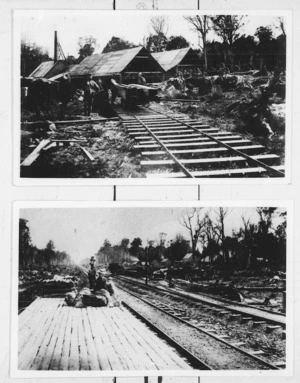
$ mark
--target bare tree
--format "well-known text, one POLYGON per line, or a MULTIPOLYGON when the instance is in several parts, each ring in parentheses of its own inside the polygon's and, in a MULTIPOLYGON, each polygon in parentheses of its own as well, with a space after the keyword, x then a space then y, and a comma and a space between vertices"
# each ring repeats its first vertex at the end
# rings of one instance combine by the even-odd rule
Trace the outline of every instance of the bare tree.
POLYGON ((277 29, 280 29, 283 35, 286 36, 285 25, 285 21, 283 17, 277 17, 276 20, 277 23, 274 23, 274 27, 277 29))
POLYGON ((192 247, 192 251, 193 257, 194 258, 196 254, 197 246, 199 238, 205 226, 206 222, 205 216, 201 218, 202 214, 202 208, 193 208, 192 211, 187 211, 180 217, 179 222, 180 224, 188 229, 190 235, 192 247))
POLYGON ((202 45, 199 41, 199 45, 203 53, 204 57, 204 72, 207 72, 207 36, 210 26, 210 16, 204 15, 195 15, 197 16, 193 16, 183 17, 191 24, 192 24, 194 30, 195 30, 200 34, 202 42, 202 45))
POLYGON ((146 44, 148 49, 154 51, 159 52, 166 49, 165 48, 167 42, 167 38, 166 36, 168 32, 169 27, 168 22, 166 17, 162 16, 155 16, 150 19, 151 26, 152 30, 153 28, 154 34, 150 33, 149 37, 147 39, 146 44), (155 45, 155 49, 150 49, 153 44, 155 45))
POLYGON ((226 245, 225 238, 226 238, 225 233, 225 220, 226 216, 231 212, 228 208, 220 207, 219 208, 215 210, 216 218, 215 229, 214 229, 220 243, 220 244, 223 254, 225 262, 229 262, 229 253, 226 245))
POLYGON ((161 33, 165 35, 168 33, 169 25, 167 20, 166 17, 162 16, 155 16, 150 19, 151 25, 151 26, 156 34, 161 34, 161 33))

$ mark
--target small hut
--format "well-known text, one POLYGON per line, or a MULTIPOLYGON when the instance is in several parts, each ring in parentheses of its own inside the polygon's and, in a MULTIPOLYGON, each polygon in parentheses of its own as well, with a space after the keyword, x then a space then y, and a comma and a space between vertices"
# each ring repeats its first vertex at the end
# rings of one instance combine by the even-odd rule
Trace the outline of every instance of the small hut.
POLYGON ((95 78, 113 78, 122 83, 132 83, 136 79, 139 72, 142 72, 148 83, 149 82, 157 82, 161 81, 164 70, 144 47, 139 46, 134 48, 111 52, 98 54, 94 54, 85 58, 81 63, 76 65, 69 71, 72 78, 84 78, 88 75, 91 75, 95 78))
POLYGON ((185 77, 193 76, 199 73, 201 65, 200 55, 193 50, 193 49, 188 47, 188 48, 166 51, 163 52, 151 53, 154 58, 166 72, 165 79, 176 76, 180 70, 183 73, 185 77))

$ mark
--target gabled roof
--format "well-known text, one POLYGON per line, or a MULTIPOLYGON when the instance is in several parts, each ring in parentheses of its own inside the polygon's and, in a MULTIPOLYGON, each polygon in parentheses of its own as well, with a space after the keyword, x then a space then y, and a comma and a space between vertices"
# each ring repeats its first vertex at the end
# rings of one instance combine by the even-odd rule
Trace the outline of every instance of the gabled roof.
POLYGON ((169 71, 171 69, 179 65, 183 60, 185 58, 187 54, 191 54, 196 55, 192 48, 188 47, 189 48, 185 48, 174 50, 166 51, 162 52, 152 53, 152 56, 155 58, 165 71, 169 71))
MULTIPOLYGON (((98 76, 111 75, 115 73, 122 73, 125 69, 136 56, 141 53, 147 55, 151 60, 152 58, 149 52, 143 47, 139 45, 139 47, 127 49, 111 52, 98 54, 94 54, 85 58, 81 63, 74 66, 70 71, 71 76, 82 76, 90 74, 94 76, 98 76)), ((159 68, 160 66, 157 64, 159 68)))
POLYGON ((46 74, 53 68, 56 63, 53 62, 55 61, 45 61, 47 62, 43 62, 28 76, 31 77, 36 77, 34 78, 41 77, 45 77, 46 74))
POLYGON ((61 60, 59 60, 55 62, 53 61, 49 61, 43 62, 27 77, 40 78, 49 78, 54 76, 58 74, 59 73, 64 72, 67 66, 65 62, 61 60))

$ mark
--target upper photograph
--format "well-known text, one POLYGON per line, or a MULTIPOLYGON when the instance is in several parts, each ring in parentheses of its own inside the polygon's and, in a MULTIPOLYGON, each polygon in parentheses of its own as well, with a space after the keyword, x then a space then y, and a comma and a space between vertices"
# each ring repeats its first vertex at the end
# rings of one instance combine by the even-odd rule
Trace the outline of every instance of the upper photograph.
POLYGON ((266 178, 286 180, 289 169, 289 141, 290 135, 289 108, 289 66, 290 14, 283 12, 235 12, 231 14, 204 14, 199 11, 133 11, 23 10, 14 12, 14 113, 16 160, 16 175, 18 179, 89 179, 137 182, 165 182, 171 181, 187 182, 186 178, 206 181, 212 179, 251 179, 266 178))

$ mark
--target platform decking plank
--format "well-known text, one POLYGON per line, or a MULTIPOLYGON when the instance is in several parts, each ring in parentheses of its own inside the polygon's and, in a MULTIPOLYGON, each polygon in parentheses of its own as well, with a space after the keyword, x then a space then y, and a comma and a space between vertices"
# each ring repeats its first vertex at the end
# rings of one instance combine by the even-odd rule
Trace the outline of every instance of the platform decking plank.
POLYGON ((81 312, 83 319, 83 330, 85 341, 87 346, 88 362, 90 371, 91 370, 100 370, 100 367, 99 362, 97 356, 97 351, 91 331, 91 324, 90 322, 87 314, 88 308, 86 309, 82 309, 81 312))
MULTIPOLYGON (((151 332, 151 336, 145 338, 145 340, 156 353, 159 348, 160 352, 159 357, 161 357, 164 368, 172 369, 187 368, 187 365, 177 353, 177 352, 168 345, 165 340, 159 338, 159 343, 155 334, 151 332)), ((144 327, 148 328, 148 327, 148 326, 140 321, 136 329, 140 329, 144 337, 145 331, 144 327)), ((160 367, 161 369, 161 364, 160 367)))
MULTIPOLYGON (((23 346, 19 353, 19 369, 50 370, 145 370, 170 369, 187 369, 191 368, 178 353, 163 340, 154 333, 143 323, 136 318, 126 309, 122 307, 103 307, 99 308, 89 307, 81 309, 67 306, 62 298, 41 298, 31 308, 20 322, 28 318, 29 312, 36 321, 34 327, 30 327, 30 331, 19 331, 20 344, 23 346), (42 311, 41 307, 46 307, 42 311)), ((23 326, 23 330, 27 329, 23 326)))
POLYGON ((109 359, 107 355, 104 351, 103 344, 100 333, 100 327, 95 322, 94 317, 92 311, 93 308, 88 308, 87 312, 87 316, 89 320, 91 332, 97 352, 97 357, 99 364, 101 370, 111 370, 112 368, 109 359))
MULTIPOLYGON (((53 334, 59 323, 59 320, 58 320, 54 320, 57 318, 55 317, 60 318, 60 314, 62 309, 62 302, 58 302, 57 307, 55 311, 55 315, 51 316, 51 319, 49 324, 50 325, 45 328, 44 329, 44 335, 41 339, 38 349, 37 353, 30 366, 30 368, 35 370, 40 369, 42 369, 42 363, 44 358, 46 357, 48 361, 49 356, 47 352, 49 344, 50 344, 53 334)), ((43 331, 43 329, 40 330, 43 331)))
POLYGON ((119 339, 114 336, 114 332, 109 322, 108 322, 104 313, 108 308, 106 307, 101 310, 101 314, 104 318, 103 323, 105 330, 105 332, 108 338, 110 343, 113 347, 117 356, 120 361, 122 368, 120 369, 129 369, 127 358, 125 359, 123 356, 125 351, 121 349, 119 339))
MULTIPOLYGON (((18 318, 18 325, 20 330, 26 323, 28 321, 32 320, 32 312, 33 312, 37 309, 38 309, 41 303, 40 300, 42 298, 38 297, 22 312, 22 315, 19 315, 18 318)), ((46 304, 46 302, 43 303, 46 304)))
POLYGON ((120 328, 123 341, 123 345, 126 350, 128 356, 132 355, 132 360, 134 365, 134 369, 139 370, 145 370, 149 369, 148 365, 146 364, 145 363, 141 356, 144 354, 144 350, 141 348, 139 348, 139 344, 132 339, 134 339, 131 335, 127 328, 126 329, 125 324, 123 320, 122 321, 120 320, 116 321, 117 314, 111 317, 111 318, 114 325, 119 327, 120 328))
POLYGON ((126 346, 126 342, 124 342, 124 338, 122 333, 123 332, 119 331, 119 336, 117 336, 116 331, 116 329, 119 329, 119 324, 116 324, 112 323, 113 312, 114 312, 118 311, 113 308, 107 308, 109 309, 104 309, 102 312, 104 316, 106 319, 107 329, 109 333, 110 337, 114 344, 118 345, 118 352, 119 352, 123 355, 127 355, 126 362, 125 360, 126 367, 124 368, 134 370, 135 366, 132 359, 132 355, 128 353, 128 349, 126 346))
MULTIPOLYGON (((162 360, 156 352, 150 347, 148 343, 145 342, 143 335, 140 334, 140 331, 137 331, 137 325, 132 317, 131 317, 124 321, 124 324, 127 328, 133 339, 136 344, 137 349, 142 354, 144 359, 146 356, 147 364, 147 369, 145 365, 145 369, 157 370, 164 367, 164 363, 163 365, 162 360)), ((122 318, 125 314, 125 311, 122 307, 122 318)), ((117 315, 121 318, 119 312, 117 315)), ((145 333, 145 327, 144 330, 145 333)))
MULTIPOLYGON (((52 317, 48 315, 50 311, 46 310, 40 315, 36 314, 32 323, 28 328, 28 332, 23 329, 19 332, 19 351, 18 355, 19 361, 19 368, 24 369, 28 364, 32 362, 32 355, 36 354, 39 348, 41 340, 41 333, 43 334, 45 330, 50 325, 52 317), (30 355, 25 352, 30 348, 31 352, 30 355)), ((51 303, 49 301, 49 305, 46 307, 55 311, 55 307, 57 307, 57 302, 51 303)))
POLYGON ((58 370, 59 368, 59 364, 61 360, 63 353, 64 345, 64 341, 66 333, 67 325, 69 317, 70 311, 68 306, 64 306, 63 309, 63 317, 59 327, 59 331, 57 335, 57 339, 51 359, 49 365, 49 369, 52 370, 58 370))
MULTIPOLYGON (((47 309, 47 305, 46 302, 42 300, 38 300, 37 302, 35 301, 32 303, 33 305, 32 309, 28 310, 31 305, 22 312, 22 314, 18 316, 18 320, 19 330, 23 331, 23 337, 26 341, 27 340, 25 335, 27 331, 31 333, 36 330, 37 327, 36 327, 40 320, 42 319, 39 313, 45 313, 47 312, 46 307, 47 309), (23 314, 25 318, 24 320, 23 318, 23 314)), ((19 338, 19 345, 20 347, 20 342, 21 340, 19 338)))
POLYGON ((66 309, 68 312, 68 317, 66 322, 63 340, 61 357, 59 361, 58 368, 58 370, 68 370, 69 357, 71 344, 71 334, 73 318, 72 315, 72 310, 73 308, 68 306, 66 309))
MULTIPOLYGON (((158 369, 179 369, 184 365, 186 369, 187 364, 182 361, 181 359, 168 344, 166 347, 166 343, 160 338, 157 338, 157 335, 154 335, 154 333, 150 332, 148 326, 139 320, 134 327, 135 333, 139 333, 139 334, 143 340, 143 346, 144 348, 146 343, 148 346, 148 350, 152 350, 153 354, 159 357, 156 363, 158 369), (157 354, 157 350, 161 350, 159 354, 157 354)), ((131 314, 127 311, 126 315, 128 316, 128 320, 132 318, 131 314)))
POLYGON ((125 332, 136 354, 139 358, 143 367, 141 369, 149 370, 158 369, 155 362, 156 356, 153 357, 153 351, 148 349, 148 345, 144 343, 143 339, 138 335, 135 330, 136 326, 130 325, 130 319, 128 319, 126 315, 124 320, 124 309, 122 308, 116 315, 116 316, 120 322, 122 319, 123 326, 126 332, 125 332), (147 363, 144 363, 146 359, 147 363))
POLYGON ((83 318, 82 311, 86 309, 78 308, 74 308, 75 312, 75 318, 77 327, 78 341, 79 358, 80 364, 80 370, 89 370, 88 353, 88 351, 86 341, 83 330, 83 318))
POLYGON ((98 330, 99 338, 101 339, 103 346, 103 351, 106 355, 109 361, 112 370, 122 370, 123 366, 116 349, 115 350, 115 345, 112 344, 107 334, 107 332, 103 315, 101 314, 101 310, 97 310, 96 308, 90 308, 91 315, 94 317, 94 321, 96 329, 98 330))
POLYGON ((68 365, 68 370, 79 370, 80 368, 79 354, 78 333, 77 329, 76 316, 74 315, 76 312, 74 307, 72 311, 71 310, 72 315, 71 334, 70 347, 70 351, 68 365))
MULTIPOLYGON (((56 351, 57 352, 59 359, 62 351, 61 348, 56 348, 57 342, 60 342, 60 334, 61 332, 64 328, 64 324, 65 318, 67 313, 63 304, 62 308, 56 321, 56 324, 53 330, 50 340, 47 346, 41 362, 41 365, 39 369, 44 370, 48 370, 52 359, 55 355, 56 351)), ((58 346, 59 347, 59 343, 58 346)))

